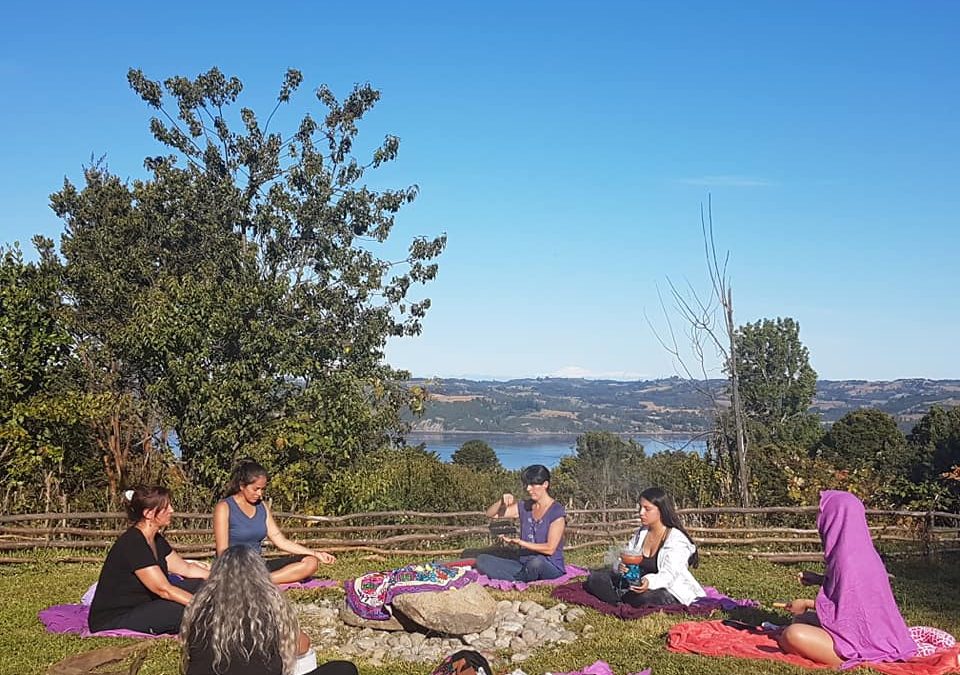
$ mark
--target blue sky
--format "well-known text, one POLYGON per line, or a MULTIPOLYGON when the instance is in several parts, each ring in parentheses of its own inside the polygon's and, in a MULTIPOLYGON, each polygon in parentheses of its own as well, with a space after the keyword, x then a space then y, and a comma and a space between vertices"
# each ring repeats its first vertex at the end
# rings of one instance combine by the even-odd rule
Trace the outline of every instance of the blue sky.
POLYGON ((58 238, 62 225, 48 208, 46 197, 93 156, 105 155, 113 171, 128 178, 143 175, 142 157, 159 151, 146 129, 150 114, 125 83, 127 67, 141 67, 154 80, 219 67, 245 81, 244 104, 267 112, 286 67, 301 68, 306 78, 297 101, 277 123, 291 123, 312 104, 311 89, 324 82, 343 96, 355 82, 371 82, 384 96, 360 135, 371 145, 390 132, 402 138, 400 159, 374 180, 383 185, 419 184, 421 196, 398 220, 396 239, 446 232, 450 240, 437 279, 425 292, 434 301, 421 337, 390 344, 388 360, 419 375, 509 377, 578 374, 593 377, 647 378, 673 375, 676 369, 650 330, 645 314, 662 326, 656 288, 668 278, 706 289, 699 223, 700 204, 712 195, 717 244, 729 252, 737 322, 785 315, 798 320, 814 366, 824 379, 960 378, 954 347, 960 328, 958 302, 960 95, 960 3, 863 2, 544 3, 269 3, 246 7, 237 3, 20 3, 7 9, 0 31, 0 125, 7 131, 0 167, 0 241, 26 243, 34 232, 58 238))

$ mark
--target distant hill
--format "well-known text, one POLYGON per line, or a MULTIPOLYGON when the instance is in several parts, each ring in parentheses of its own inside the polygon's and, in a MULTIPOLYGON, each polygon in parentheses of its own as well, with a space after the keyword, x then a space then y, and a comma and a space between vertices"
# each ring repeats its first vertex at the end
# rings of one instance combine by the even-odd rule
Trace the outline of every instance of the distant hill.
MULTIPOLYGON (((555 378, 522 379, 506 381, 476 381, 460 379, 417 379, 410 383, 426 387, 429 395, 424 414, 413 420, 415 431, 440 433, 467 432, 503 432, 537 434, 576 434, 591 430, 644 434, 700 432, 711 427, 713 411, 705 387, 723 398, 726 382, 720 379, 696 383, 676 378, 633 382, 555 378)), ((852 410, 863 407, 874 407, 894 415, 906 431, 934 404, 952 407, 960 405, 960 380, 905 379, 893 381, 819 381, 813 409, 829 424, 852 410)))

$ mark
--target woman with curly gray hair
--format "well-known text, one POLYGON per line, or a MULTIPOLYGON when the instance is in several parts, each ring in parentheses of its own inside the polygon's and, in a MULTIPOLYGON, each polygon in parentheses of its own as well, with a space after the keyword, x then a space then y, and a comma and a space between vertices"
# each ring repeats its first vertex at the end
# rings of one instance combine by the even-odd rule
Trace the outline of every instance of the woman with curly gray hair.
POLYGON ((272 581, 261 556, 248 546, 234 546, 225 551, 215 560, 207 581, 189 604, 184 614, 180 632, 182 644, 182 672, 187 675, 308 675, 356 675, 358 671, 353 664, 345 661, 330 662, 308 671, 303 666, 310 647, 310 640, 300 629, 295 611, 272 581))

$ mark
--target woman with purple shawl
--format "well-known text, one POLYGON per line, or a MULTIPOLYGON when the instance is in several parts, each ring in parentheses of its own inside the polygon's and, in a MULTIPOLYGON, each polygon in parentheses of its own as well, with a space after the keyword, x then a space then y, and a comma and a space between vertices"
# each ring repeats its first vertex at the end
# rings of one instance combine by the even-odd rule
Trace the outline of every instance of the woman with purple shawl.
MULTIPOLYGON (((816 612, 816 621, 809 623, 797 622, 785 628, 777 637, 782 650, 822 663, 846 669, 867 662, 883 662, 905 660, 916 655, 916 646, 895 602, 886 570, 873 544, 867 524, 864 505, 857 497, 847 492, 828 490, 821 493, 817 525, 823 545, 826 570, 816 600, 800 599, 789 603, 788 609, 798 617, 812 610, 816 612)), ((816 575, 801 573, 801 582, 808 583, 816 575)))

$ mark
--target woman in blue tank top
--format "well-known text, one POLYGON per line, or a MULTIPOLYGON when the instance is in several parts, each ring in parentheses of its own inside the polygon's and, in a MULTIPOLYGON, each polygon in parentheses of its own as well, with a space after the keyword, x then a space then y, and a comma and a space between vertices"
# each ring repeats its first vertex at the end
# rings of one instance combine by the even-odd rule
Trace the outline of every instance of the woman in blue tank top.
POLYGON ((240 460, 234 470, 226 491, 227 496, 215 506, 213 519, 216 549, 218 556, 231 546, 244 545, 261 553, 263 539, 268 538, 276 548, 295 555, 266 560, 266 564, 271 573, 273 583, 290 583, 310 578, 316 571, 319 563, 329 564, 335 562, 335 557, 327 552, 312 550, 288 539, 280 530, 262 499, 268 480, 267 470, 261 465, 250 459, 240 460))

